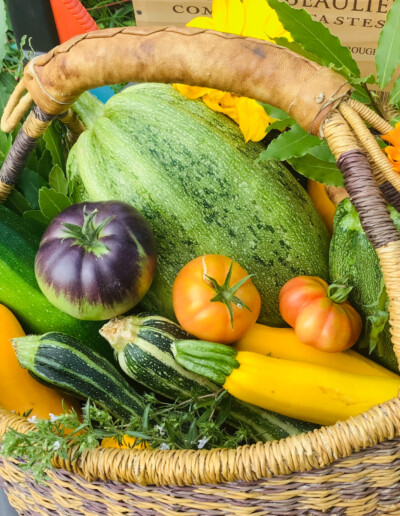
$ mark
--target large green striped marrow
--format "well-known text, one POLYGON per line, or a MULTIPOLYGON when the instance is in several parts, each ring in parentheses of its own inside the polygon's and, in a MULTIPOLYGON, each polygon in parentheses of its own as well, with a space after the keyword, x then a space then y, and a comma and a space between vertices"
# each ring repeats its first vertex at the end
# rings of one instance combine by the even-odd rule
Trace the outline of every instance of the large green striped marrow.
POLYGON ((104 107, 103 115, 88 124, 88 128, 78 139, 68 161, 68 171, 76 201, 116 199, 130 203, 138 209, 151 224, 158 246, 158 266, 153 284, 141 304, 144 309, 173 319, 171 288, 177 273, 187 262, 202 254, 224 254, 235 260, 250 273, 263 301, 259 321, 271 325, 283 325, 278 306, 278 293, 284 283, 295 276, 305 274, 328 278, 328 233, 309 197, 285 167, 276 161, 256 161, 265 146, 260 143, 245 143, 237 125, 223 115, 213 112, 201 102, 186 99, 167 84, 144 84, 133 86, 112 97, 104 107))
POLYGON ((23 368, 27 369, 32 376, 40 382, 85 400, 89 398, 108 410, 117 417, 128 420, 133 416, 143 416, 145 405, 141 397, 114 366, 100 355, 72 337, 58 332, 38 336, 35 335, 17 338, 12 340, 18 361, 23 368))
MULTIPOLYGON (((142 384, 151 390, 171 399, 188 399, 198 396, 205 396, 219 391, 220 387, 201 376, 190 372, 179 365, 173 357, 171 346, 175 340, 193 338, 178 325, 163 317, 145 314, 136 315, 112 320, 103 327, 101 333, 110 343, 114 349, 116 357, 123 371, 137 382, 142 384)), ((249 428, 254 439, 263 441, 278 439, 313 429, 313 425, 263 410, 235 399, 231 397, 231 409, 227 422, 232 426, 236 427, 242 424, 249 428)))

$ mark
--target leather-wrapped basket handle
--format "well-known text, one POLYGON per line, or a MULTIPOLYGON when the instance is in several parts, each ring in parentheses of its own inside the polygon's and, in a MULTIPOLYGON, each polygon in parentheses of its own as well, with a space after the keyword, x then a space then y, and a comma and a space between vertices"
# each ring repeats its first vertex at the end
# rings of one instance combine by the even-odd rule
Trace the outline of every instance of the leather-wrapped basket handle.
MULTIPOLYGON (((204 86, 232 92, 274 105, 286 111, 307 130, 318 134, 320 123, 331 107, 352 90, 345 78, 330 69, 321 66, 287 49, 269 42, 196 28, 146 28, 131 27, 95 31, 74 38, 30 62, 25 69, 23 83, 35 103, 48 114, 57 115, 63 112, 85 91, 98 86, 131 81, 146 82, 179 83, 204 86)), ((7 131, 7 113, 2 122, 2 130, 7 131)))
POLYGON ((0 199, 4 200, 17 180, 35 143, 56 115, 76 134, 85 129, 70 108, 82 92, 102 85, 132 81, 145 82, 179 83, 214 88, 253 98, 283 109, 307 131, 327 139, 343 174, 346 188, 359 214, 362 225, 379 256, 390 302, 390 317, 395 355, 400 359, 400 236, 388 213, 386 201, 400 209, 400 176, 396 174, 366 126, 364 120, 383 133, 390 131, 392 126, 367 107, 349 98, 352 90, 345 78, 331 69, 319 65, 287 49, 265 41, 196 28, 156 27, 146 28, 126 27, 92 32, 73 38, 44 55, 34 58, 25 68, 23 78, 16 88, 4 110, 0 126, 4 132, 15 128, 33 102, 34 106, 23 125, 0 171, 0 199))

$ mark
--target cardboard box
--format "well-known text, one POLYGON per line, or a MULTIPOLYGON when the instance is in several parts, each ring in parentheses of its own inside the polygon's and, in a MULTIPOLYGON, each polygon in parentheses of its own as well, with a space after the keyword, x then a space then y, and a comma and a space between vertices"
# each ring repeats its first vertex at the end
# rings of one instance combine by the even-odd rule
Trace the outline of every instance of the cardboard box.
MULTIPOLYGON (((324 23, 334 35, 338 36, 342 43, 348 46, 359 65, 362 75, 368 75, 375 72, 374 58, 380 31, 385 22, 386 15, 394 0, 287 0, 290 5, 296 8, 305 8, 316 20, 324 23)), ((136 21, 139 26, 146 25, 184 25, 194 17, 211 15, 212 0, 133 0, 136 21)))

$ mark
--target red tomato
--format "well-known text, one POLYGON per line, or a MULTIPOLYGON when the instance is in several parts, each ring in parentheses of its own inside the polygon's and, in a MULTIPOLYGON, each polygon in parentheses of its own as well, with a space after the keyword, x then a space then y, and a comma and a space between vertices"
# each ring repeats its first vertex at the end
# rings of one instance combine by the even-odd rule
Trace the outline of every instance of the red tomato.
POLYGON ((355 344, 361 332, 362 326, 361 318, 357 311, 346 300, 349 289, 345 287, 335 286, 336 290, 331 294, 330 291, 334 286, 329 287, 325 281, 317 277, 305 276, 299 276, 286 283, 281 290, 279 298, 279 306, 282 317, 289 325, 293 327, 299 340, 320 350, 330 352, 338 352, 346 350, 355 344))
POLYGON ((178 274, 173 285, 172 295, 175 314, 180 324, 186 331, 203 340, 228 344, 238 340, 257 319, 261 308, 261 298, 256 288, 245 270, 236 262, 225 256, 219 255, 205 255, 197 258, 188 263, 178 274))

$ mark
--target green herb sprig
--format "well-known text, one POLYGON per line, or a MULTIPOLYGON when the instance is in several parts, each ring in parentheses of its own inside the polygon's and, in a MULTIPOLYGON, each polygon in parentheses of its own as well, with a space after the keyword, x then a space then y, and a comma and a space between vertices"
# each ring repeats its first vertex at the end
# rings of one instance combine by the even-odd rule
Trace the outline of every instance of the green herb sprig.
POLYGON ((64 460, 76 461, 84 452, 100 446, 103 438, 111 437, 121 444, 125 435, 136 438, 135 445, 145 441, 151 448, 168 449, 208 449, 217 447, 234 448, 241 444, 252 443, 248 430, 243 426, 235 431, 225 426, 225 421, 230 409, 230 396, 224 391, 217 393, 190 399, 185 401, 163 402, 151 394, 144 394, 147 403, 143 417, 134 417, 128 422, 115 418, 107 411, 88 400, 83 407, 81 418, 74 409, 64 411, 58 416, 50 415, 50 419, 28 418, 36 426, 35 430, 22 433, 10 428, 3 437, 1 452, 2 456, 20 459, 19 467, 31 472, 36 482, 44 482, 47 477, 47 471, 53 468, 52 462, 56 454, 64 460))

